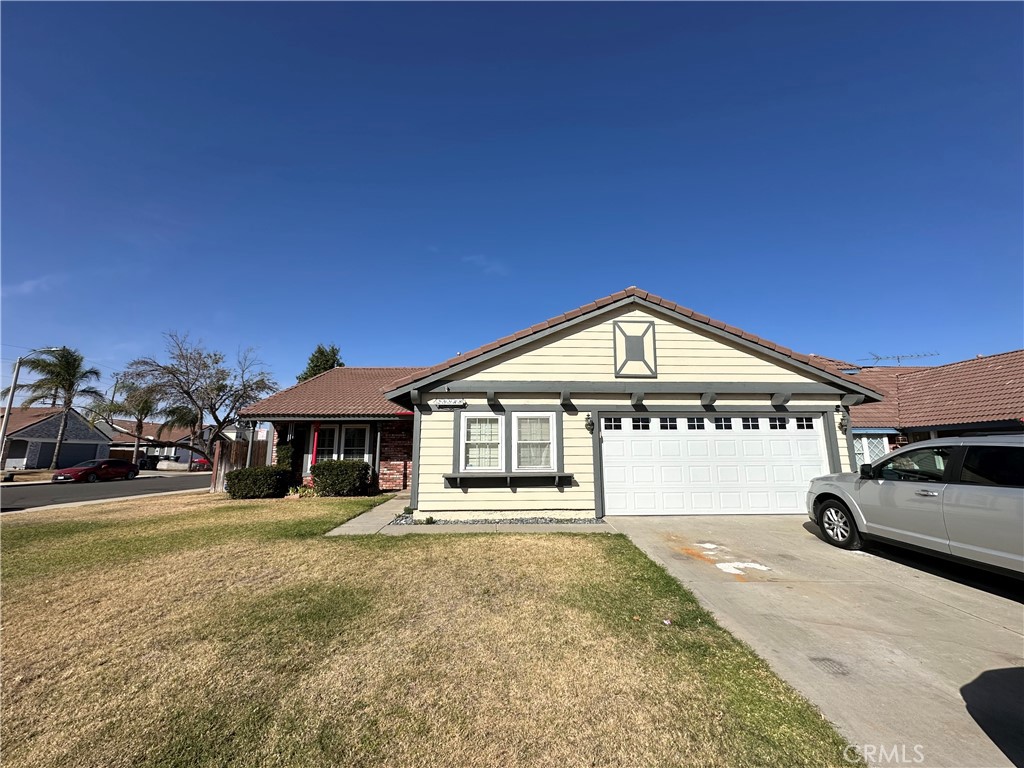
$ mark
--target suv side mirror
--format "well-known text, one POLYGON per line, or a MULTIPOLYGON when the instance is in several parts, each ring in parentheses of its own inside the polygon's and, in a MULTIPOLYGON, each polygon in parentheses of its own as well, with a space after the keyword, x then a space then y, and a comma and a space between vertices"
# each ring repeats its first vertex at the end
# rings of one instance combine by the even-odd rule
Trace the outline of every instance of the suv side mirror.
POLYGON ((873 479, 874 475, 873 468, 871 464, 861 464, 859 473, 861 479, 873 479))

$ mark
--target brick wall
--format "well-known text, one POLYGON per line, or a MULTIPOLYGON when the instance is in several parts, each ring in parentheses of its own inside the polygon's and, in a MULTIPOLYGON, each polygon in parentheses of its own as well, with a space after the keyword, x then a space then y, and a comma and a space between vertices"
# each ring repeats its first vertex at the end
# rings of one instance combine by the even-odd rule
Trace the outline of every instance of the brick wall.
POLYGON ((389 491, 402 490, 409 486, 412 468, 412 446, 413 424, 412 419, 393 422, 384 422, 380 423, 381 433, 381 448, 379 482, 380 489, 389 491))

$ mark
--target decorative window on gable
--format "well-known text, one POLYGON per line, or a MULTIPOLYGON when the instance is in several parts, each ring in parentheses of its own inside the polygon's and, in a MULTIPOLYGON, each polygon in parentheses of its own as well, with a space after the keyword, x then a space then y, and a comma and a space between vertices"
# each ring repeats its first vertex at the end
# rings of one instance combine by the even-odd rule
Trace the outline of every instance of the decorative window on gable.
POLYGON ((624 321, 613 322, 614 368, 614 376, 622 378, 657 378, 657 369, 655 343, 655 321, 624 321))

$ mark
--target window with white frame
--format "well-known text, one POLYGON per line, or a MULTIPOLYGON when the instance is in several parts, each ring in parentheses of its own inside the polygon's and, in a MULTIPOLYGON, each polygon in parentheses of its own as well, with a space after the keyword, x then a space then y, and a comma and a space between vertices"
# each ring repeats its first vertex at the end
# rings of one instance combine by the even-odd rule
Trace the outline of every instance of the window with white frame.
POLYGON ((523 413, 513 415, 513 443, 514 471, 553 471, 555 467, 555 413, 523 413))
POLYGON ((798 417, 795 419, 796 423, 796 428, 799 430, 808 430, 813 429, 813 421, 812 417, 798 417))
POLYGON ((660 430, 678 430, 677 419, 675 418, 667 418, 663 417, 659 419, 660 430))
POLYGON ((479 415, 463 412, 462 423, 461 470, 466 471, 504 471, 504 453, 502 448, 504 416, 496 415, 479 415))
POLYGON ((769 417, 769 426, 770 430, 787 430, 787 417, 769 417))
POLYGON ((853 440, 855 448, 856 462, 858 468, 861 464, 874 462, 889 452, 887 437, 881 436, 854 436, 853 440))
POLYGON ((759 419, 755 417, 742 417, 742 429, 747 430, 759 430, 759 419))
POLYGON ((316 447, 315 457, 317 462, 335 459, 337 428, 336 426, 322 426, 317 429, 315 437, 316 447))
POLYGON ((732 419, 724 417, 715 417, 714 420, 715 430, 732 430, 732 419))
POLYGON ((650 417, 637 417, 632 419, 632 426, 633 430, 650 430, 650 417))
POLYGON ((622 419, 619 417, 604 417, 603 422, 603 428, 606 430, 622 430, 622 419))
POLYGON ((705 419, 701 417, 687 417, 687 430, 705 430, 705 419))

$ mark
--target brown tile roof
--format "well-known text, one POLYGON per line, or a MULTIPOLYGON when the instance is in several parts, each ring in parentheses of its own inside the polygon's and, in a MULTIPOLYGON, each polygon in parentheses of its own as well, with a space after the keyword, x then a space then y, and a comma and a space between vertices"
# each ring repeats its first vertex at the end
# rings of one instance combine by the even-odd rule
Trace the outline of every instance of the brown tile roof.
POLYGON ((1024 419, 1024 349, 934 367, 870 367, 862 369, 856 378, 862 378, 867 386, 887 395, 881 403, 866 403, 850 409, 852 427, 879 427, 902 428, 927 427, 1024 419))
POLYGON ((851 408, 851 423, 853 427, 876 428, 895 428, 899 425, 898 402, 898 376, 903 373, 921 370, 921 367, 879 366, 863 367, 855 377, 862 379, 866 386, 884 395, 883 401, 877 402, 868 402, 851 408))
POLYGON ((441 372, 453 366, 468 361, 534 334, 557 326, 570 320, 595 311, 621 300, 632 297, 649 302, 670 311, 683 315, 691 320, 725 332, 740 339, 753 343, 798 362, 820 370, 859 387, 863 386, 860 382, 844 374, 828 363, 839 362, 800 353, 722 322, 638 288, 632 286, 626 289, 602 298, 470 351, 458 355, 434 366, 406 375, 391 383, 390 391, 403 387, 418 380, 441 372))
POLYGON ((356 367, 339 367, 326 372, 277 393, 241 411, 240 415, 245 417, 352 416, 389 416, 409 413, 406 409, 385 398, 382 392, 397 378, 415 375, 423 369, 406 367, 360 368, 356 367))
POLYGON ((50 417, 61 413, 62 409, 58 407, 54 408, 48 407, 31 407, 25 408, 16 406, 11 409, 9 420, 6 433, 7 437, 11 437, 14 433, 40 422, 50 417))
MULTIPOLYGON (((190 430, 183 428, 165 429, 159 438, 157 438, 157 430, 162 426, 158 423, 144 422, 141 437, 170 442, 174 442, 190 437, 190 430)), ((134 420, 118 419, 111 419, 113 423, 132 434, 127 434, 111 429, 107 424, 97 423, 104 431, 110 434, 112 442, 134 444, 134 434, 136 425, 134 420)))
POLYGON ((1024 349, 916 371, 898 377, 899 390, 898 395, 900 423, 901 427, 915 427, 999 421, 1024 418, 1024 349))

